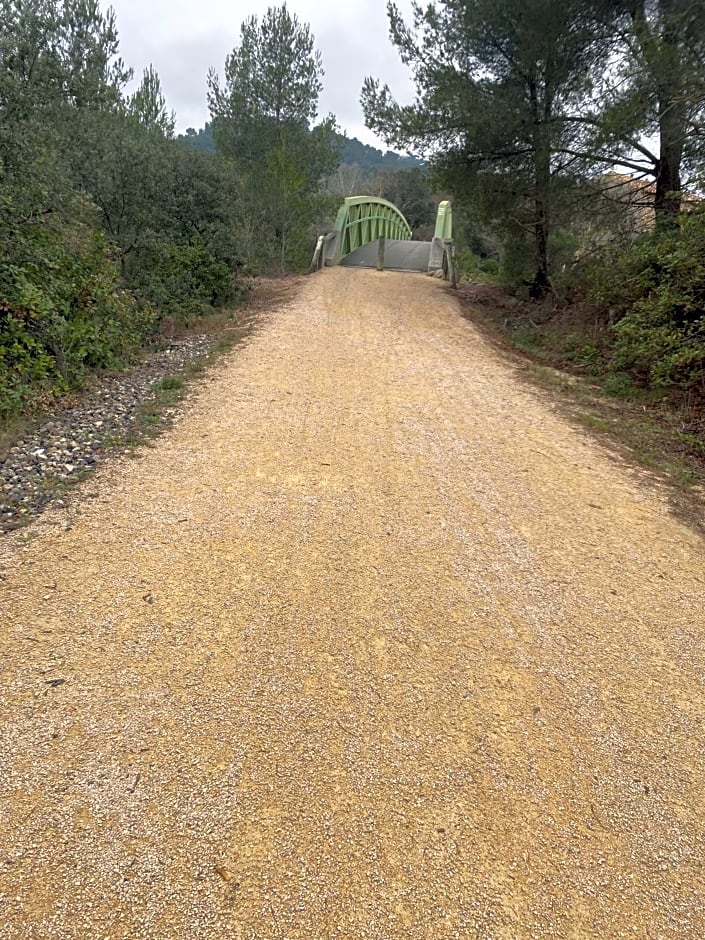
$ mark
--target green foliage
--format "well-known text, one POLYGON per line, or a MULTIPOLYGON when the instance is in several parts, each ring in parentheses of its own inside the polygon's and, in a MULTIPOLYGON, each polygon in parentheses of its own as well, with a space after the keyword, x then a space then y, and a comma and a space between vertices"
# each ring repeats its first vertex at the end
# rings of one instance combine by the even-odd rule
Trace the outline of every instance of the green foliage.
POLYGON ((156 382, 153 387, 156 401, 160 407, 169 407, 178 404, 184 396, 186 389, 186 383, 180 376, 167 376, 156 382))
POLYGON ((535 329, 528 327, 523 327, 511 333, 511 340, 516 346, 531 355, 536 356, 540 355, 541 351, 541 339, 540 335, 535 329))
POLYGON ((589 141, 590 149, 612 164, 619 164, 642 175, 648 174, 654 181, 654 205, 657 226, 675 226, 682 202, 682 183, 702 157, 702 128, 705 117, 705 5, 687 0, 591 0, 613 36, 612 68, 605 70, 600 89, 600 109, 592 117, 594 130, 589 141))
POLYGON ((267 129, 277 133, 279 127, 293 125, 308 127, 315 117, 323 72, 320 52, 316 51, 311 30, 284 6, 268 8, 260 23, 256 16, 248 17, 241 26, 240 44, 227 56, 225 64, 225 84, 222 88, 217 73, 212 69, 208 76, 209 102, 213 116, 216 140, 223 149, 228 149, 241 160, 250 160, 254 164, 266 155, 270 141, 267 129))
POLYGON ((563 360, 592 376, 598 376, 604 373, 606 365, 605 357, 599 346, 593 341, 588 339, 584 336, 570 333, 561 343, 562 347, 561 352, 563 360))
POLYGON ((142 81, 139 87, 128 101, 128 110, 147 129, 156 131, 171 139, 174 135, 175 123, 175 113, 168 111, 165 98, 163 94, 159 77, 151 64, 144 72, 142 81))
POLYGON ((134 293, 149 304, 160 310, 162 316, 179 325, 190 325, 198 318, 205 315, 214 306, 220 306, 235 299, 236 293, 235 280, 229 267, 213 257, 203 244, 177 245, 166 242, 142 249, 132 257, 128 269, 128 280, 134 293))
POLYGON ((572 259, 555 250, 555 234, 561 231, 585 241, 587 222, 602 194, 596 171, 626 170, 651 183, 650 197, 658 226, 677 224, 683 179, 694 179, 705 156, 703 129, 705 122, 705 5, 685 0, 478 0, 439 0, 413 6, 412 22, 406 22, 396 4, 388 3, 392 39, 403 62, 411 68, 417 89, 415 103, 401 107, 387 87, 367 77, 361 96, 367 124, 391 144, 428 156, 439 178, 458 204, 472 206, 490 233, 501 240, 506 283, 523 292, 530 279, 535 297, 549 290, 568 293, 570 277, 561 276, 572 259))
POLYGON ((317 199, 323 180, 340 162, 332 116, 313 127, 323 73, 320 53, 316 51, 309 27, 290 14, 285 6, 269 8, 261 21, 252 16, 242 24, 239 44, 226 59, 224 85, 214 69, 208 75, 208 98, 217 150, 233 161, 241 178, 242 204, 249 217, 246 235, 257 267, 301 267, 308 262, 322 203, 317 199), (253 233, 257 244, 250 244, 253 233))
POLYGON ((459 279, 471 280, 478 275, 479 267, 479 260, 475 254, 471 251, 467 250, 456 251, 455 261, 456 271, 459 279))
POLYGON ((320 53, 315 49, 313 37, 308 26, 292 16, 285 6, 268 8, 261 21, 255 16, 247 18, 241 26, 240 42, 226 58, 224 85, 213 68, 208 74, 208 100, 213 122, 213 133, 219 151, 234 160, 240 169, 257 180, 267 182, 267 166, 276 150, 280 150, 289 159, 295 160, 307 185, 316 184, 325 171, 327 164, 336 162, 330 122, 323 122, 324 135, 311 135, 311 126, 316 114, 323 70, 320 53), (322 149, 317 145, 324 142, 328 146, 322 149))
POLYGON ((573 155, 581 150, 586 126, 576 118, 576 109, 590 99, 592 74, 598 71, 607 53, 605 36, 584 0, 472 0, 440 0, 424 5, 414 4, 412 25, 407 24, 393 2, 389 6, 391 35, 404 63, 411 67, 417 88, 416 103, 402 107, 394 100, 388 87, 371 78, 366 78, 361 99, 368 126, 382 134, 390 144, 411 148, 428 155, 439 179, 459 203, 473 205, 501 234, 509 280, 519 284, 528 279, 538 296, 549 288, 549 245, 557 200, 576 161, 557 160, 558 154, 573 155))
POLYGON ((497 277, 500 272, 500 267, 498 259, 491 257, 486 258, 481 258, 478 266, 480 272, 490 277, 497 277))
POLYGON ((411 170, 415 168, 420 168, 424 165, 418 158, 411 156, 403 156, 389 150, 385 152, 377 148, 363 143, 355 138, 349 138, 341 134, 335 134, 334 142, 340 154, 341 163, 351 166, 356 166, 363 170, 382 171, 386 173, 401 170, 411 170))
POLYGON ((504 243, 499 263, 500 282, 514 292, 528 296, 528 289, 535 275, 535 267, 531 245, 531 234, 524 229, 518 229, 512 236, 508 237, 504 243))
POLYGON ((101 239, 89 230, 77 229, 71 232, 70 242, 65 232, 37 227, 17 246, 14 264, 3 266, 0 280, 0 417, 18 409, 32 390, 40 386, 57 391, 81 384, 88 370, 117 366, 125 362, 135 350, 154 330, 157 319, 156 311, 147 305, 141 305, 126 291, 120 287, 117 270, 101 239))
POLYGON ((611 373, 606 378, 603 384, 604 391, 612 397, 627 400, 633 399, 635 393, 635 388, 634 384, 629 376, 623 373, 611 373))
MULTIPOLYGON (((424 163, 416 157, 401 155, 389 150, 385 151, 363 143, 355 137, 350 137, 336 131, 332 136, 331 143, 342 164, 350 167, 354 166, 360 169, 365 177, 377 171, 387 172, 424 167, 424 163)), ((191 148, 213 154, 216 154, 216 144, 214 139, 212 123, 207 122, 202 129, 189 128, 177 137, 180 142, 191 148)))
POLYGON ((239 294, 234 272, 240 264, 236 234, 240 183, 227 161, 189 151, 171 139, 174 118, 167 110, 157 74, 150 66, 136 92, 126 100, 122 90, 131 73, 121 63, 113 12, 103 13, 97 0, 0 0, 0 275, 0 418, 16 411, 37 391, 58 392, 82 384, 89 371, 122 366, 155 333, 162 319, 186 324, 239 294))
POLYGON ((177 140, 190 148, 211 154, 216 154, 216 145, 214 140, 212 123, 206 122, 204 128, 197 130, 191 127, 187 128, 186 132, 177 136, 177 140))
POLYGON ((185 384, 184 380, 177 376, 167 376, 160 380, 155 385, 155 389, 160 392, 179 391, 185 389, 185 384))
POLYGON ((698 209, 682 218, 680 229, 653 232, 639 238, 631 248, 618 252, 596 265, 587 266, 582 275, 588 285, 589 298, 597 305, 608 310, 614 323, 613 368, 627 372, 638 384, 660 387, 675 386, 705 390, 705 210, 698 209))

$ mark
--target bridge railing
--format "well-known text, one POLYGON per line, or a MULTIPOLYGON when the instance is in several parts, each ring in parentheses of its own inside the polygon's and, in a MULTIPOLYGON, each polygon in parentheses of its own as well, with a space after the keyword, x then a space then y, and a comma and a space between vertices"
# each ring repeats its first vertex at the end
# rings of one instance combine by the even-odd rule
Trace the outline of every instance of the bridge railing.
MULTIPOLYGON (((360 196, 346 198, 338 213, 334 230, 319 237, 310 268, 311 274, 324 266, 336 265, 349 253, 370 242, 381 240, 411 240, 412 231, 406 219, 395 205, 379 197, 360 196)), ((428 273, 445 277, 456 287, 456 279, 452 239, 453 229, 452 203, 444 201, 439 204, 435 231, 431 246, 428 273)))
POLYGON ((338 213, 334 229, 323 247, 325 264, 330 265, 338 264, 342 258, 359 247, 383 237, 392 240, 411 240, 412 230, 402 213, 391 203, 379 197, 368 196, 346 197, 338 213))

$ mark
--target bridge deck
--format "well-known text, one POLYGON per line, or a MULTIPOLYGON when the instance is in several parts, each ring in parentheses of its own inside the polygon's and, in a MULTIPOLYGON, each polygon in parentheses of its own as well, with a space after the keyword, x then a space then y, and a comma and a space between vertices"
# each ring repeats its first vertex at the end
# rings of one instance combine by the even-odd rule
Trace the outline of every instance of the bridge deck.
MULTIPOLYGON (((395 271, 427 272, 430 259, 431 247, 431 242, 387 240, 385 247, 385 269, 395 271)), ((341 265, 349 267, 377 268, 379 241, 373 241, 355 250, 343 258, 341 265)))

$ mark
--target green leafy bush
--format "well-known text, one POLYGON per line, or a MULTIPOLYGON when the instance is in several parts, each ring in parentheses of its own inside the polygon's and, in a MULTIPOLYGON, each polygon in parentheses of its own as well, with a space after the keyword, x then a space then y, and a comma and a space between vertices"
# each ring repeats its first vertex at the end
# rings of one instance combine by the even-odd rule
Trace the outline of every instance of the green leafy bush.
POLYGON ((606 379, 603 386, 606 393, 613 397, 627 400, 633 397, 635 389, 632 381, 629 376, 623 373, 612 373, 606 379))
POLYGON ((13 263, 0 266, 0 417, 19 409, 31 390, 43 387, 54 392, 81 385, 88 370, 117 366, 125 362, 133 352, 155 329, 157 318, 153 307, 138 304, 133 296, 120 287, 117 267, 99 236, 81 229, 64 230, 35 226, 15 246, 13 263))
POLYGON ((138 296, 158 308, 163 316, 186 326, 205 314, 214 306, 221 306, 234 299, 237 293, 235 280, 228 266, 223 262, 218 260, 200 243, 182 246, 170 243, 162 243, 140 251, 127 267, 127 275, 129 286, 138 296))
POLYGON ((462 279, 471 280, 477 275, 478 269, 478 259, 472 251, 467 249, 457 251, 455 257, 455 263, 458 276, 462 279))
POLYGON ((680 227, 664 232, 654 232, 642 237, 630 248, 587 271, 589 299, 608 312, 614 325, 613 368, 627 372, 639 384, 659 387, 676 386, 686 389, 699 388, 705 391, 705 210, 698 209, 683 217, 680 227))
POLYGON ((604 354, 595 342, 580 334, 569 334, 563 342, 562 358, 583 370, 589 375, 596 376, 604 373, 606 364, 604 354))
POLYGON ((480 272, 489 276, 494 277, 498 276, 500 269, 500 264, 498 259, 494 257, 481 258, 478 265, 480 272))

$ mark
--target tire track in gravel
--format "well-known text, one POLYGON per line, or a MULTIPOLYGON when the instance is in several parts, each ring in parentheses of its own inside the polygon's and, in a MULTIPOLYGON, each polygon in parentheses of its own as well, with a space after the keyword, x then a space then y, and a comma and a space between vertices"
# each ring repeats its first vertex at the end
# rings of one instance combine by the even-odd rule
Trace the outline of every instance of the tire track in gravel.
POLYGON ((420 276, 332 269, 311 280, 244 347, 218 366, 172 430, 138 461, 118 460, 90 482, 97 499, 34 524, 34 541, 9 537, 2 552, 0 863, 1 938, 359 938, 701 937, 705 931, 704 701, 705 553, 702 541, 670 516, 658 490, 637 480, 523 384, 466 320, 440 284, 420 276))

